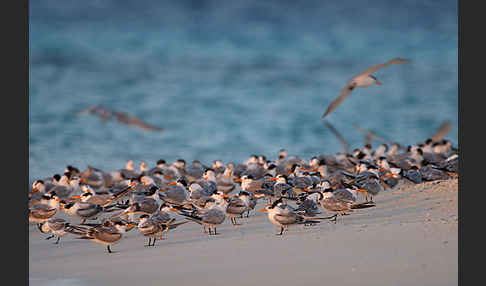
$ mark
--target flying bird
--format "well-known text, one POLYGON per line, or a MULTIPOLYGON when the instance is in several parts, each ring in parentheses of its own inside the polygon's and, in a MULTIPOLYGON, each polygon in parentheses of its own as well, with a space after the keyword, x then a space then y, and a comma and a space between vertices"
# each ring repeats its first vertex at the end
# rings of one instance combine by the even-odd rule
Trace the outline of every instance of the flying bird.
POLYGON ((451 129, 452 125, 450 121, 449 120, 445 120, 441 125, 435 132, 432 136, 431 138, 433 142, 438 142, 440 141, 448 134, 451 129))
POLYGON ((323 114, 322 118, 326 117, 326 116, 341 104, 341 102, 345 100, 353 90, 357 87, 366 87, 376 83, 378 86, 383 84, 377 80, 378 79, 371 74, 379 69, 383 68, 389 65, 394 64, 408 62, 408 60, 399 58, 395 58, 385 63, 373 66, 369 68, 363 72, 355 76, 347 82, 346 86, 341 90, 339 97, 334 100, 328 107, 324 114, 323 114))
POLYGON ((82 110, 77 113, 79 114, 83 114, 87 113, 99 116, 102 120, 103 123, 107 120, 112 120, 116 119, 117 121, 122 123, 128 125, 140 128, 144 130, 151 131, 159 131, 159 132, 163 130, 163 128, 150 124, 140 119, 129 114, 109 109, 99 105, 94 105, 90 107, 82 110))

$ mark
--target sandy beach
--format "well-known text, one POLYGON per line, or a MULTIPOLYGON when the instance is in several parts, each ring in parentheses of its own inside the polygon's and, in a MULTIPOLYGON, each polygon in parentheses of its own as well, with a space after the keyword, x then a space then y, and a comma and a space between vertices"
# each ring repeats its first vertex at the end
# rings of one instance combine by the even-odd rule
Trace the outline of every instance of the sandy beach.
MULTIPOLYGON (((203 233, 200 225, 190 222, 169 233, 166 240, 158 241, 155 247, 143 247, 148 242, 136 229, 126 234, 120 243, 112 246, 113 254, 109 254, 102 245, 74 238, 71 234, 63 237, 58 245, 53 244, 54 239, 45 240, 46 235, 39 232, 35 225, 29 225, 29 285, 223 285, 228 286, 265 284, 276 285, 458 285, 458 179, 414 184, 401 183, 392 190, 388 190, 375 197, 376 207, 354 211, 350 216, 338 217, 337 223, 326 221, 314 226, 291 226, 290 231, 281 236, 276 236, 278 229, 269 222, 265 213, 252 212, 249 218, 241 219, 242 226, 232 226, 228 217, 218 231, 220 235, 210 236, 203 233)), ((263 207, 264 201, 259 201, 257 208, 263 207)), ((74 223, 80 222, 68 217, 74 223)))

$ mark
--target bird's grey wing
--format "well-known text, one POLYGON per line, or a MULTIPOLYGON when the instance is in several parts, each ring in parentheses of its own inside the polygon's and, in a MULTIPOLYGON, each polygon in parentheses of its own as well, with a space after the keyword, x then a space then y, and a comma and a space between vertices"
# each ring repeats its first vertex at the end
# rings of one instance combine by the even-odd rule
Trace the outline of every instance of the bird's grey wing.
POLYGON ((202 221, 207 223, 211 223, 218 224, 223 222, 225 218, 225 214, 222 212, 218 210, 214 209, 211 209, 207 211, 202 215, 202 221))
POLYGON ((172 223, 169 225, 169 229, 171 230, 174 229, 180 225, 187 223, 189 221, 184 221, 176 223, 172 223))
POLYGON ((140 224, 138 227, 139 232, 144 235, 146 236, 155 234, 159 232, 160 232, 161 228, 158 224, 150 220, 149 220, 144 223, 140 224))
POLYGON ((369 75, 378 70, 392 64, 395 64, 407 62, 409 61, 407 59, 395 58, 391 60, 382 64, 379 64, 371 67, 356 76, 363 75, 369 75))
POLYGON ((355 84, 351 83, 353 82, 348 82, 346 86, 341 90, 340 94, 328 107, 322 117, 322 118, 326 117, 326 116, 340 105, 342 101, 343 101, 348 97, 351 92, 355 87, 355 84))
POLYGON ((66 220, 59 218, 53 218, 49 220, 48 219, 48 224, 50 229, 56 231, 61 230, 64 228, 66 221, 66 220))
POLYGON ((52 217, 57 211, 57 209, 55 208, 50 208, 49 206, 45 205, 34 205, 30 210, 31 215, 35 218, 44 219, 52 217))
POLYGON ((94 231, 94 237, 100 240, 105 242, 112 243, 117 241, 121 238, 122 234, 118 232, 115 228, 103 228, 99 230, 98 229, 95 233, 94 231))
POLYGON ((102 208, 100 206, 96 205, 94 206, 83 208, 81 208, 77 210, 77 214, 82 217, 90 217, 95 215, 101 212, 102 210, 102 208))
POLYGON ((352 193, 346 190, 340 189, 341 190, 337 190, 332 193, 334 198, 338 200, 345 201, 347 201, 351 203, 355 201, 354 197, 353 197, 352 193))
POLYGON ((118 121, 123 123, 129 125, 142 128, 143 129, 153 131, 161 131, 164 129, 150 124, 136 117, 120 112, 116 112, 116 117, 118 121))
POLYGON ((431 138, 433 142, 437 142, 443 139, 447 134, 450 130, 452 126, 450 121, 446 120, 447 121, 444 121, 431 138))
POLYGON ((332 211, 339 211, 346 210, 350 208, 350 203, 345 201, 334 198, 327 198, 329 199, 322 200, 321 203, 324 209, 332 211))
POLYGON ((340 142, 343 148, 344 152, 344 153, 348 154, 350 149, 349 145, 339 131, 331 124, 326 120, 324 120, 324 124, 326 124, 326 125, 336 137, 340 142))
POLYGON ((275 220, 280 223, 284 225, 289 224, 295 223, 297 219, 297 215, 294 213, 289 213, 291 214, 285 213, 287 214, 276 214, 274 217, 275 220))
POLYGON ((95 113, 100 107, 101 106, 94 105, 92 106, 91 106, 87 108, 77 111, 77 114, 91 113, 95 113))
POLYGON ((355 124, 352 125, 360 132, 365 135, 366 141, 368 141, 364 144, 369 143, 371 143, 370 140, 373 140, 388 144, 392 144, 392 142, 383 138, 379 137, 373 132, 368 130, 362 129, 359 125, 355 124))

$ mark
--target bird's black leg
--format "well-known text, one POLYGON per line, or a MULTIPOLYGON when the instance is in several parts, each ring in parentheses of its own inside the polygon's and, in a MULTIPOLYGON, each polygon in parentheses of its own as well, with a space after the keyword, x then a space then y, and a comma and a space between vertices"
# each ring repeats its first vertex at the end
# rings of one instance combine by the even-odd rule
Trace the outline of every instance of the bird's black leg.
POLYGON ((276 234, 278 235, 282 235, 284 230, 284 228, 282 227, 280 227, 280 233, 276 234))
POLYGON ((335 224, 337 223, 337 214, 336 214, 332 217, 335 218, 330 220, 336 223, 335 224))
POLYGON ((48 237, 45 239, 48 240, 54 237, 54 235, 52 235, 48 237))
POLYGON ((213 234, 211 233, 211 229, 212 228, 208 227, 208 231, 209 235, 213 234))
POLYGON ((151 237, 149 237, 149 241, 147 245, 144 246, 150 246, 151 244, 151 237))
POLYGON ((57 241, 53 244, 58 244, 60 239, 60 237, 57 237, 57 241))
POLYGON ((217 235, 216 228, 215 226, 214 229, 214 235, 217 235))
POLYGON ((152 246, 156 246, 155 245, 156 238, 154 236, 152 246))
POLYGON ((112 252, 110 248, 110 245, 107 245, 107 249, 109 253, 113 253, 112 252))

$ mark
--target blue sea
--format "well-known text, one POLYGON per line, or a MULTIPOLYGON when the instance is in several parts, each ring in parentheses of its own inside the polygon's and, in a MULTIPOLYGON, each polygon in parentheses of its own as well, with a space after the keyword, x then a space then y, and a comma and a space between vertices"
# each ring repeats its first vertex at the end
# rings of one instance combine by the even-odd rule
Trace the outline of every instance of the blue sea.
POLYGON ((352 125, 375 131, 378 136, 407 145, 429 138, 445 119, 454 126, 446 138, 458 145, 458 28, 457 1, 390 0, 368 1, 209 1, 31 0, 30 4, 29 83, 29 180, 47 177, 63 171, 68 163, 84 170, 89 165, 107 170, 120 169, 129 158, 137 164, 144 160, 151 168, 159 158, 171 161, 182 158, 189 163, 194 159, 209 164, 216 159, 239 162, 256 153, 274 160, 282 147, 291 155, 308 159, 315 155, 341 152, 343 147, 320 118, 324 110, 351 77, 371 66, 400 56, 411 62, 387 67, 373 74, 384 84, 355 90, 327 119, 339 130, 352 148, 362 147, 365 138, 352 125), (95 116, 75 114, 80 110, 96 104, 133 115, 165 129, 162 133, 149 132, 112 121, 104 123, 95 116))

